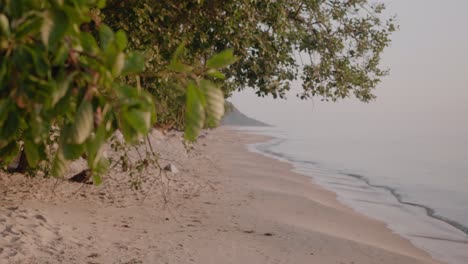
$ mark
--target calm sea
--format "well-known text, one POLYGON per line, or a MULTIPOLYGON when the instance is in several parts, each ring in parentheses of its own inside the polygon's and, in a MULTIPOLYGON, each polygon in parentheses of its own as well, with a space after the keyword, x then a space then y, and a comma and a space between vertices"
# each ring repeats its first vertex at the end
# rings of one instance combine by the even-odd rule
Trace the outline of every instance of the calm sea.
POLYGON ((436 139, 432 133, 421 134, 403 133, 383 137, 372 136, 368 133, 357 133, 355 128, 347 131, 322 128, 318 129, 288 129, 288 127, 268 127, 266 128, 247 128, 251 132, 273 136, 275 139, 265 143, 250 145, 249 149, 293 164, 296 172, 310 176, 318 184, 337 193, 339 200, 360 212, 384 222, 395 232, 409 239, 416 245, 424 249, 436 258, 455 264, 468 264, 468 161, 463 150, 468 147, 467 141, 457 141, 458 146, 443 146, 455 138, 445 135, 447 140, 436 139))

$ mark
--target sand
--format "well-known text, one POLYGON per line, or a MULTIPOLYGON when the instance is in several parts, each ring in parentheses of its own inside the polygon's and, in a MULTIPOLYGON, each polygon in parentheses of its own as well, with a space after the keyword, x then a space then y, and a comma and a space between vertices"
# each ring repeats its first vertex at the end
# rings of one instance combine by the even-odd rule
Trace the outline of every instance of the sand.
MULTIPOLYGON (((96 186, 37 178, 26 178, 21 175, 0 174, 0 263, 290 263, 348 264, 385 263, 439 263, 404 239, 392 233, 384 224, 366 217, 337 202, 335 195, 313 184, 310 178, 291 172, 291 166, 247 151, 244 144, 264 140, 264 137, 248 135, 223 128, 205 133, 195 145, 186 147, 182 142, 180 133, 163 134, 155 131, 152 136, 154 146, 161 156, 161 165, 174 164, 180 172, 159 175, 156 171, 149 171, 140 177, 142 189, 134 191, 128 187, 136 180, 114 169, 100 186, 96 186)), ((67 177, 80 170, 83 165, 77 162, 67 177)))

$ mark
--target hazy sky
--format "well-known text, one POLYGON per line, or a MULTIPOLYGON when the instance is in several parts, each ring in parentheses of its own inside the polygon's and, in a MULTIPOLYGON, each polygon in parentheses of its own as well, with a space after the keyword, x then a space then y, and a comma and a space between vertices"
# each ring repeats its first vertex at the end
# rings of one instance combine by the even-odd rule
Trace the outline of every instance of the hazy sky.
POLYGON ((468 132, 468 53, 468 0, 385 0, 389 13, 396 14, 401 29, 392 36, 393 42, 384 54, 383 63, 391 69, 390 76, 386 77, 376 91, 378 99, 370 104, 365 104, 350 100, 339 103, 321 103, 318 99, 310 101, 301 101, 291 95, 287 101, 258 98, 248 91, 237 94, 231 99, 240 109, 249 115, 277 125, 294 126, 302 127, 304 121, 343 122, 357 123, 383 119, 402 124, 420 122, 420 128, 435 129, 452 129, 454 133, 458 131, 468 132))

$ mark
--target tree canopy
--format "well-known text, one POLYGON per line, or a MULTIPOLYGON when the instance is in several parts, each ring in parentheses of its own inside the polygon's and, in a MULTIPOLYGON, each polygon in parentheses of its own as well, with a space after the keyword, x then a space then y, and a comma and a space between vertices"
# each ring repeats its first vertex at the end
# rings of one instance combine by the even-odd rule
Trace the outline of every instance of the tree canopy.
POLYGON ((151 0, 131 1, 110 0, 104 10, 105 20, 115 29, 120 28, 129 32, 131 48, 146 52, 148 56, 145 82, 144 86, 158 94, 165 81, 164 66, 179 43, 186 42, 190 62, 203 64, 206 57, 231 47, 240 60, 234 65, 222 72, 228 77, 224 87, 226 93, 236 90, 254 88, 259 96, 270 95, 282 98, 290 87, 290 82, 297 79, 302 80, 302 92, 298 95, 304 99, 313 96, 319 96, 325 99, 337 100, 354 94, 359 100, 368 101, 374 98, 373 90, 387 71, 379 66, 381 53, 390 41, 389 36, 395 29, 393 18, 384 19, 382 13, 384 9, 384 4, 369 4, 367 0, 283 0, 267 1, 245 0, 211 1, 189 0, 163 2, 151 0))
POLYGON ((385 47, 389 45, 391 32, 395 30, 392 18, 382 19, 384 4, 369 4, 367 0, 282 0, 268 1, 246 0, 211 1, 195 0, 167 1, 143 0, 0 0, 0 160, 4 167, 21 151, 25 154, 29 166, 33 171, 41 170, 58 177, 64 174, 69 161, 85 156, 97 184, 109 161, 102 154, 102 147, 116 130, 120 130, 128 143, 136 142, 145 136, 156 122, 173 127, 185 127, 186 139, 194 140, 202 127, 215 127, 223 114, 224 98, 234 91, 251 88, 260 96, 284 97, 293 80, 302 80, 302 89, 298 96, 305 99, 315 96, 328 100, 335 100, 353 95, 359 100, 368 101, 374 98, 373 90, 387 71, 380 66, 380 57, 385 47))

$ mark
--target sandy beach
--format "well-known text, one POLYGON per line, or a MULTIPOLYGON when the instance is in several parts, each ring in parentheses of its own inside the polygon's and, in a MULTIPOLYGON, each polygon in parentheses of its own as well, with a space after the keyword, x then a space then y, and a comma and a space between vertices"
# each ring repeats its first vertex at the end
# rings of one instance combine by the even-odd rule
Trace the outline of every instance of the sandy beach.
MULTIPOLYGON (((268 138, 244 134, 223 127, 203 134, 195 145, 186 149, 179 133, 162 134, 156 131, 152 134, 152 141, 161 157, 161 165, 172 163, 180 171, 162 176, 150 171, 141 176, 142 189, 130 190, 129 176, 113 171, 100 187, 69 182, 4 174, 0 176, 0 263, 232 263, 285 263, 352 264, 381 263, 396 264, 439 263, 404 239, 393 233, 382 223, 364 216, 337 202, 335 194, 313 184, 310 178, 291 172, 292 166, 248 151, 245 144, 262 141, 268 138)), ((81 169, 78 162, 70 172, 70 176, 81 169)))

